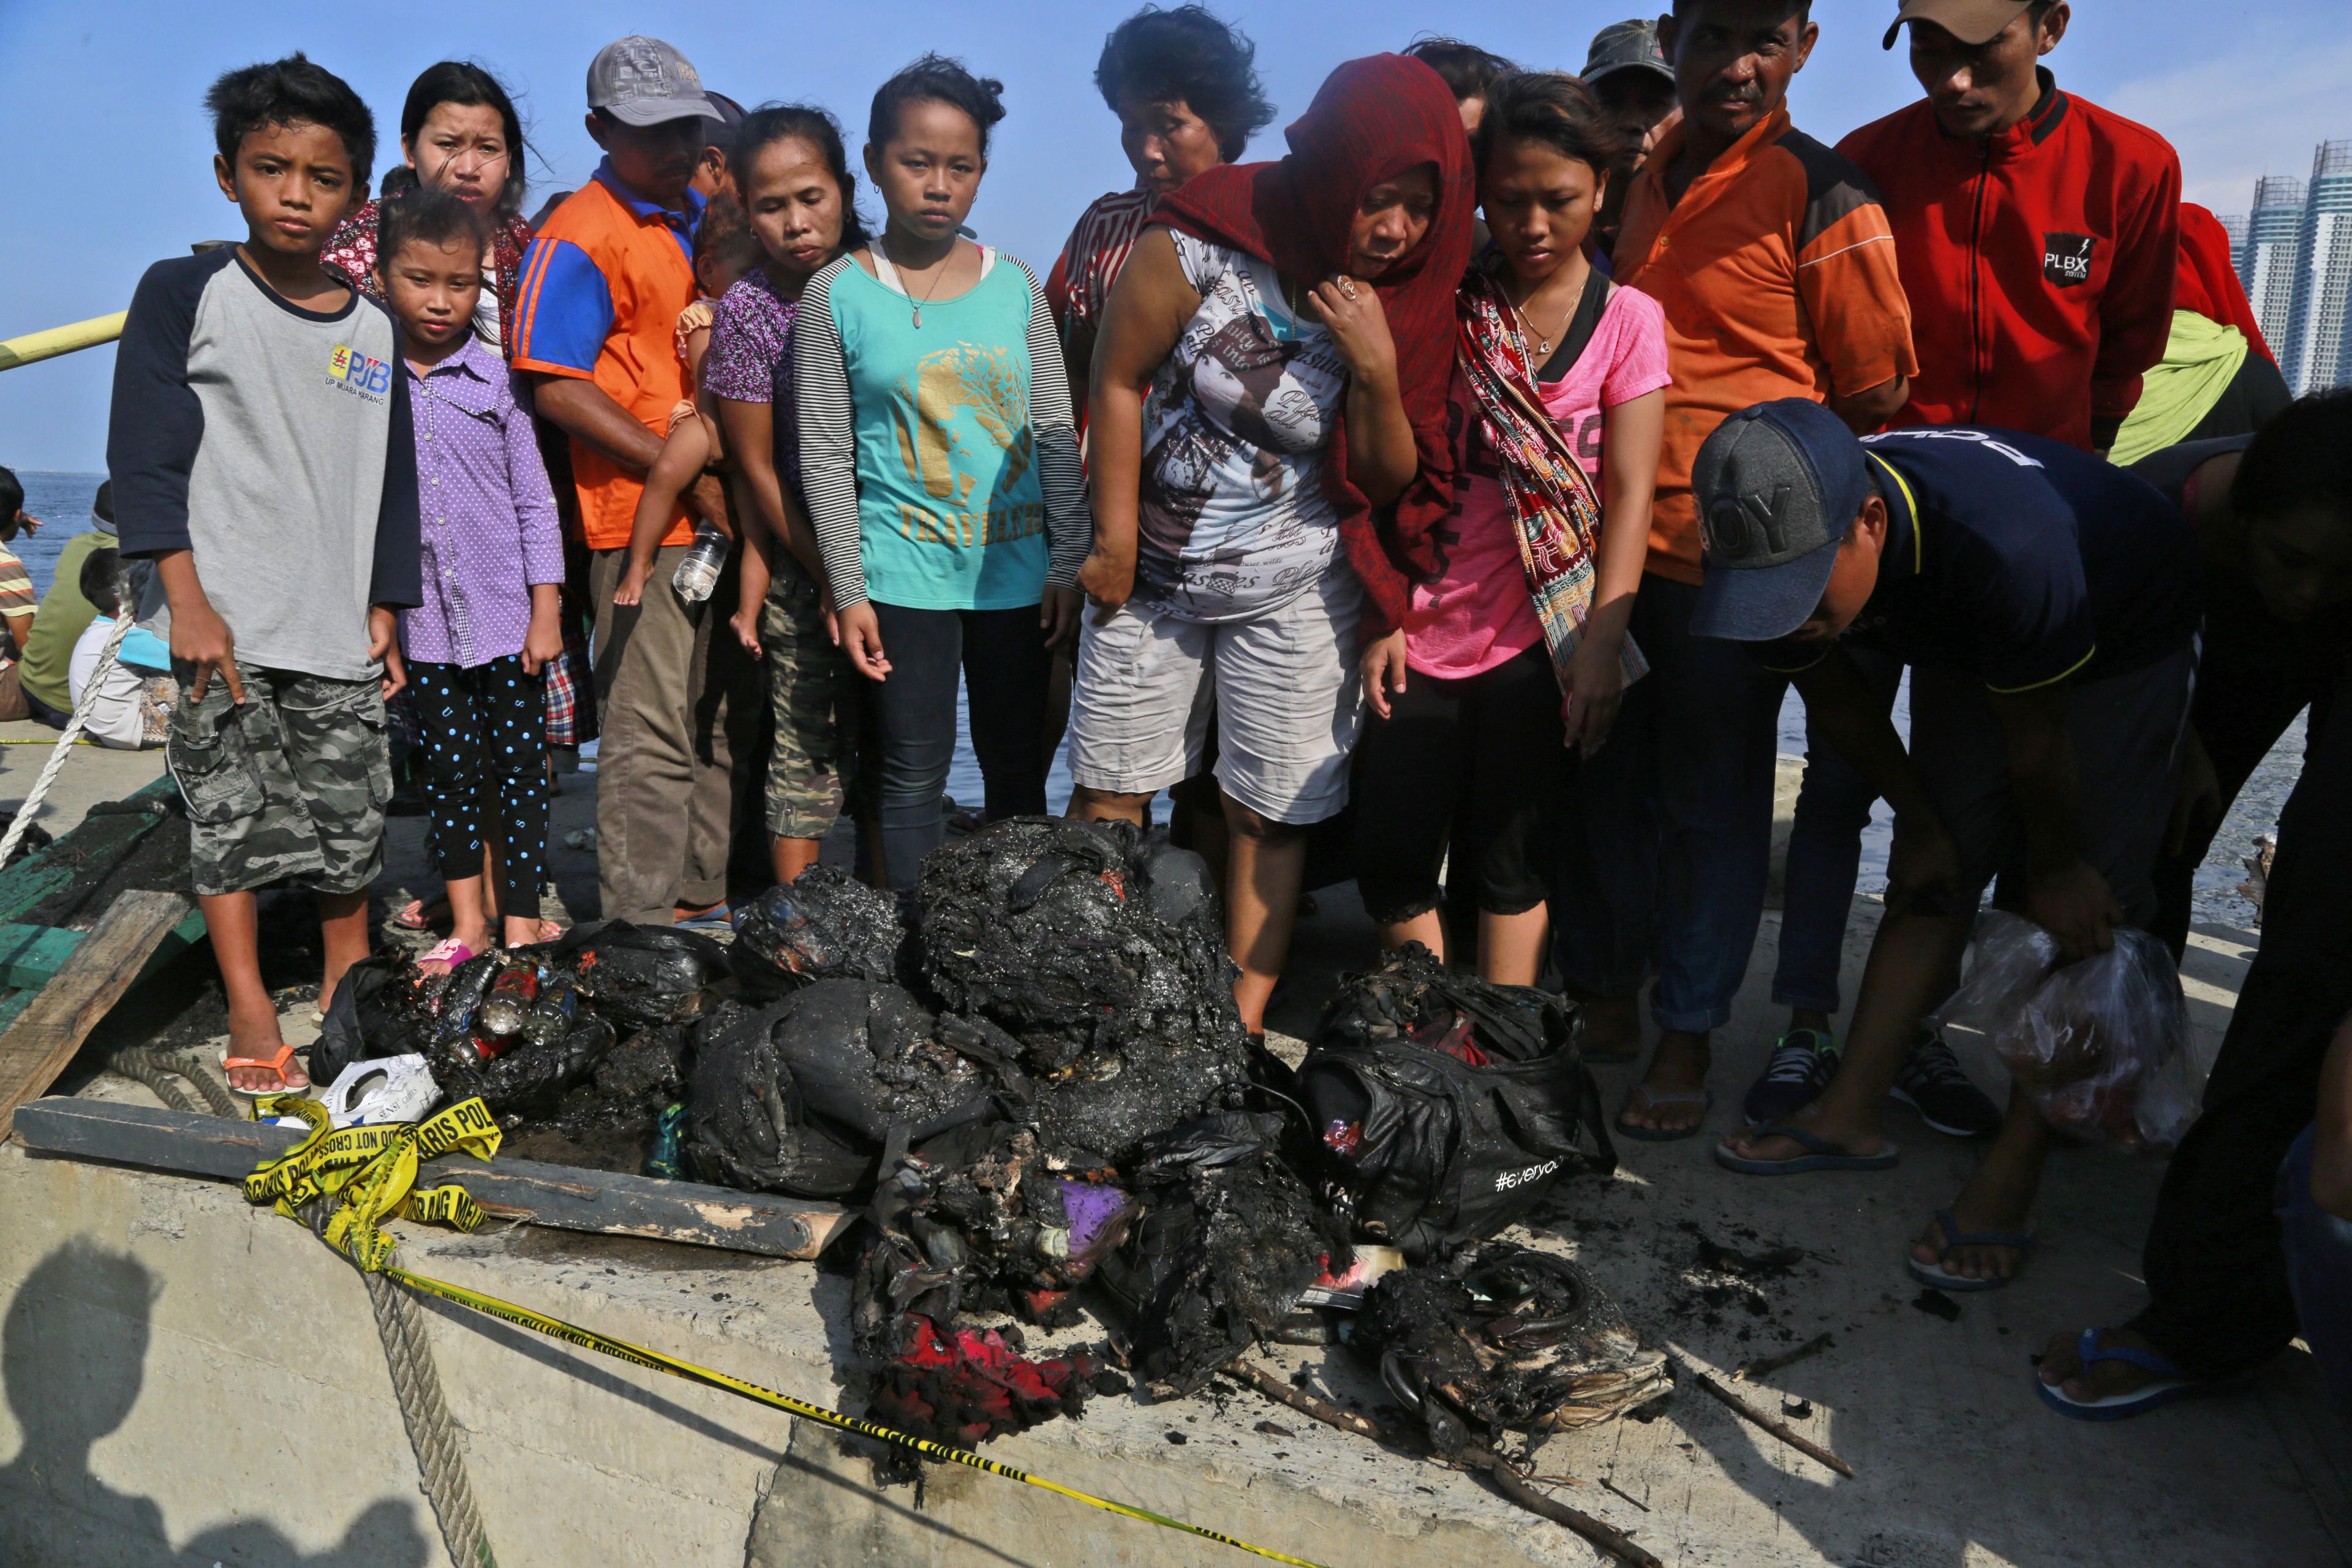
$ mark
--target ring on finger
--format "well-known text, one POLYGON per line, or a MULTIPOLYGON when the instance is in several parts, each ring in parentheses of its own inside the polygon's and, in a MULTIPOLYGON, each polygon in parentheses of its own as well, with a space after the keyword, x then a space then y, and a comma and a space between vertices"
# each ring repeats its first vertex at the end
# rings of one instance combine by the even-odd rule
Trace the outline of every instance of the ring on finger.
POLYGON ((1357 298, 1357 289, 1350 278, 1341 275, 1337 281, 1343 297, 1351 301, 1357 298))

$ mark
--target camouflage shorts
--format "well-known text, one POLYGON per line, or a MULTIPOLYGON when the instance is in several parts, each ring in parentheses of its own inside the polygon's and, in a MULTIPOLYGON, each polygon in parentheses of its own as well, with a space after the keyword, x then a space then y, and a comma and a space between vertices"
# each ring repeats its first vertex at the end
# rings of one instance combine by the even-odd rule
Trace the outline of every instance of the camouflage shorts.
POLYGON ((349 893, 367 888, 383 867, 384 810, 393 790, 383 700, 375 679, 352 682, 238 662, 247 701, 232 705, 225 680, 211 679, 200 704, 187 701, 184 676, 166 739, 166 759, 192 819, 192 882, 200 895, 226 894, 288 880, 328 893, 349 893))
POLYGON ((855 768, 855 676, 845 657, 825 634, 818 587, 796 564, 781 562, 761 614, 760 633, 767 673, 774 736, 766 781, 766 824, 771 837, 821 839, 828 835, 843 812, 847 785, 855 768))

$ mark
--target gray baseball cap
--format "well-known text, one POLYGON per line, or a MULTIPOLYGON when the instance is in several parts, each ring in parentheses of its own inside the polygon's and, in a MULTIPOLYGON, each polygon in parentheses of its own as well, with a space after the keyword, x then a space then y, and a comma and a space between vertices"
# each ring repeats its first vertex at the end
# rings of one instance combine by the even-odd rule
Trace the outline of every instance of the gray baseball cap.
POLYGON ((1794 632, 1817 608, 1844 538, 1871 491, 1864 449, 1845 424, 1823 405, 1798 397, 1753 405, 1725 419, 1702 445, 1693 466, 1693 489, 1700 522, 1706 571, 1701 596, 1690 625, 1694 634, 1747 641, 1769 641, 1794 632))
POLYGON ((1593 37, 1581 76, 1588 85, 1619 70, 1633 68, 1649 69, 1672 83, 1674 72, 1658 42, 1654 19, 1630 19, 1606 26, 1593 37))
POLYGON ((630 126, 646 127, 689 118, 716 119, 717 112, 703 90, 698 71, 675 47, 658 39, 633 35, 608 45, 597 53, 587 74, 587 98, 590 110, 602 110, 630 126))

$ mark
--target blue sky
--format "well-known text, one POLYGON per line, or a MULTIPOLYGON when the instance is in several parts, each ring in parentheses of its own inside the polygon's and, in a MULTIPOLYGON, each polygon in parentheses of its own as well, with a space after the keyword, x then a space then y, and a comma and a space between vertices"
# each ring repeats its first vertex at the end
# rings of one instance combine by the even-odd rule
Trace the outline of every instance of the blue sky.
MULTIPOLYGON (((973 222, 988 240, 1045 267, 1086 202, 1129 181, 1111 118, 1089 79, 1103 34, 1127 6, 1062 3, 780 5, 769 0, 652 7, 589 0, 524 5, 489 0, 457 6, 223 5, 157 0, 0 0, 0 58, 13 62, 0 168, 0 337, 121 309, 145 266, 199 239, 240 236, 234 208, 214 188, 201 94, 218 70, 300 47, 354 83, 378 112, 386 162, 397 162, 396 116, 408 82, 424 66, 446 56, 478 58, 518 89, 541 155, 531 175, 541 191, 576 184, 594 163, 580 122, 585 64, 601 43, 635 30, 667 37, 696 61, 708 84, 741 100, 813 100, 829 104, 857 136, 873 86, 926 47, 954 53, 1006 82, 1008 110, 973 222)), ((2241 212, 2257 174, 2307 172, 2314 142, 2352 134, 2341 84, 2352 79, 2352 34, 2340 0, 2274 0, 2241 11, 2183 0, 2079 0, 2074 31, 2053 61, 2063 84, 2166 132, 2181 151, 2190 199, 2241 212)), ((1279 130, 1335 62, 1444 29, 1532 65, 1576 68, 1597 27, 1641 8, 1623 0, 1530 5, 1524 0, 1227 0, 1218 7, 1259 42, 1261 67, 1283 119, 1252 148, 1257 157, 1279 153, 1279 130)), ((32 468, 101 468, 111 348, 0 374, 0 463, 32 468)), ((1829 141, 1916 95, 1900 52, 1881 54, 1876 41, 1895 0, 1816 0, 1823 40, 1792 96, 1799 124, 1829 141)))

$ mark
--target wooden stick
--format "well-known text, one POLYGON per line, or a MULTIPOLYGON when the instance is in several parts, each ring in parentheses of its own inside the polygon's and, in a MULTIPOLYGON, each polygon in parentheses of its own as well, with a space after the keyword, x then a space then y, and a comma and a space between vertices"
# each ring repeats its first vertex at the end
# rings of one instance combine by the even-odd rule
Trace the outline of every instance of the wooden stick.
POLYGON ((1649 1506, 1621 1489, 1606 1477, 1599 1478, 1601 1485, 1624 1500, 1642 1510, 1645 1513, 1653 1511, 1649 1506))
MULTIPOLYGON (((1475 1442, 1465 1445, 1463 1458, 1484 1468, 1506 1497, 1521 1507, 1567 1527, 1612 1556, 1636 1568, 1664 1568, 1659 1560, 1605 1522, 1545 1496, 1532 1489, 1502 1457, 1475 1442)), ((1394 1441, 1387 1430, 1368 1417, 1347 1411, 1294 1387, 1258 1366, 1238 1361, 1226 1366, 1225 1372, 1274 1401, 1336 1427, 1385 1443, 1394 1441)))
POLYGON ((1782 1422, 1768 1416, 1745 1403, 1704 1373, 1678 1359, 1675 1364, 1703 1390, 1745 1419, 1850 1479, 1856 1476, 1853 1468, 1837 1455, 1802 1436, 1782 1422))
POLYGON ((1518 1477, 1498 1455, 1487 1454, 1489 1476, 1507 1498, 1530 1511, 1566 1526, 1607 1553, 1636 1568, 1663 1568, 1659 1559, 1606 1523, 1536 1491, 1518 1477))
POLYGON ((1825 1332, 1792 1350, 1744 1363, 1732 1373, 1733 1381, 1754 1381, 1795 1363, 1834 1345, 1833 1335, 1825 1332))

